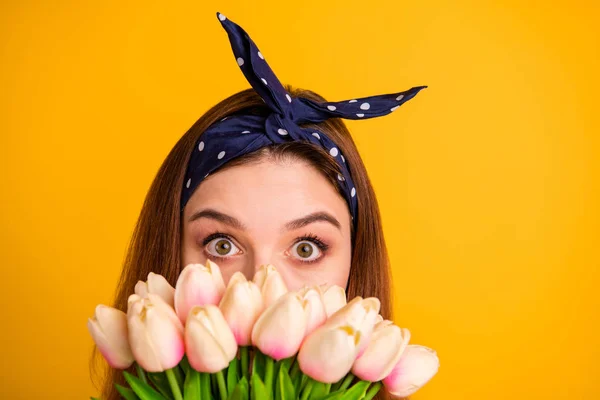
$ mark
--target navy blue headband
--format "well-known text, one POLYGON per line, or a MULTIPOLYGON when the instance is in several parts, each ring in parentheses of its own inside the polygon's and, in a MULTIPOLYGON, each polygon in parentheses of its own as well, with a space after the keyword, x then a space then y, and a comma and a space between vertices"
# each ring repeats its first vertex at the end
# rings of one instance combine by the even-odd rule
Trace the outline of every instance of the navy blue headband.
POLYGON ((307 141, 324 148, 337 163, 341 172, 338 176, 338 181, 349 207, 355 229, 356 228, 357 202, 356 190, 344 157, 340 150, 323 132, 315 129, 303 129, 299 125, 305 123, 318 123, 331 118, 366 119, 386 115, 397 109, 400 105, 414 97, 424 86, 415 87, 403 92, 373 96, 335 102, 319 103, 303 97, 291 97, 280 82, 251 38, 241 27, 229 20, 221 13, 216 14, 227 34, 238 65, 253 88, 262 98, 271 111, 268 116, 245 115, 234 115, 226 117, 210 126, 200 137, 190 158, 183 185, 181 204, 181 212, 197 186, 211 173, 232 159, 270 145, 292 141, 307 141))

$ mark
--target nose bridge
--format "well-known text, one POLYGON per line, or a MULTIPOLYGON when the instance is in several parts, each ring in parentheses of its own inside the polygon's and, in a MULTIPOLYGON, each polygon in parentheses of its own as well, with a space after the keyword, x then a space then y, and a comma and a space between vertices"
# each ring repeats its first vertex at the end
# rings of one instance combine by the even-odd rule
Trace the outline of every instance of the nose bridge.
POLYGON ((252 279, 257 271, 259 270, 262 265, 273 264, 275 265, 275 256, 273 247, 266 243, 257 243, 252 249, 250 253, 246 258, 243 272, 247 279, 252 279))

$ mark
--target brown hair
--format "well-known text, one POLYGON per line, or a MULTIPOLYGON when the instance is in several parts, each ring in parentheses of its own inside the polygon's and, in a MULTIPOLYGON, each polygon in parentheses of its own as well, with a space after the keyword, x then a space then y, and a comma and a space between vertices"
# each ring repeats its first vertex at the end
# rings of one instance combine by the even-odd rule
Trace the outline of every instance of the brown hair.
MULTIPOLYGON (((198 139, 209 126, 227 116, 236 113, 263 113, 268 111, 262 98, 252 89, 247 89, 229 97, 213 107, 196 122, 175 145, 161 166, 147 194, 133 233, 115 295, 114 307, 126 312, 128 296, 134 292, 134 287, 138 280, 146 280, 149 272, 160 273, 174 286, 181 269, 181 226, 180 201, 181 191, 188 161, 198 139)), ((357 230, 353 234, 352 258, 347 293, 349 299, 358 296, 379 298, 381 302, 381 316, 391 320, 391 286, 388 255, 385 243, 377 200, 366 170, 350 133, 341 119, 335 118, 316 124, 302 124, 303 127, 314 127, 323 132, 334 142, 344 155, 354 181, 358 200, 357 230)), ((322 148, 307 142, 289 142, 268 147, 230 161, 226 167, 248 163, 266 156, 278 158, 290 157, 304 160, 319 170, 339 190, 337 183, 338 166, 322 148)), ((115 382, 125 386, 122 371, 110 368, 102 362, 106 369, 102 386, 101 400, 116 400, 120 398, 114 386, 115 382)), ((305 97, 321 103, 327 100, 310 90, 295 89, 286 84, 286 89, 293 97, 305 97)), ((91 362, 91 374, 97 388, 97 362, 100 358, 95 346, 91 362)), ((385 396, 382 389, 378 397, 385 396)))

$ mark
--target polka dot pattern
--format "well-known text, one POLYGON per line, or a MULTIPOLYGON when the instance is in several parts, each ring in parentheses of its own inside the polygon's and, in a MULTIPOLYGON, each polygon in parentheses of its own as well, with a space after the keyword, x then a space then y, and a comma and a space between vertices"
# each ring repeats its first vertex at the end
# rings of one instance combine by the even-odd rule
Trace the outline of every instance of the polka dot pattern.
POLYGON ((227 18, 222 13, 217 13, 218 20, 227 33, 234 57, 240 70, 264 103, 267 110, 272 111, 260 115, 240 112, 221 118, 228 123, 215 123, 206 129, 196 144, 197 151, 193 151, 188 162, 181 198, 181 211, 199 184, 215 170, 236 157, 256 151, 266 146, 293 141, 310 141, 313 145, 322 147, 338 165, 337 183, 348 205, 353 223, 357 221, 358 204, 355 186, 350 172, 350 168, 336 143, 323 132, 313 129, 309 130, 302 127, 304 123, 318 123, 331 118, 366 119, 387 115, 412 98, 426 86, 418 86, 402 92, 337 101, 318 102, 302 97, 293 97, 285 88, 267 63, 264 56, 244 29, 227 18))

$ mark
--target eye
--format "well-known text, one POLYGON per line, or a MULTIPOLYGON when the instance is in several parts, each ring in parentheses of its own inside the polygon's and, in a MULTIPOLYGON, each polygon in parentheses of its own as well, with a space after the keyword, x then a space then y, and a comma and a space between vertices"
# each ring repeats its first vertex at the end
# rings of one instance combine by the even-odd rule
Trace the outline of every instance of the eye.
POLYGON ((206 250, 209 255, 216 257, 227 257, 235 255, 241 250, 227 237, 221 236, 222 237, 217 237, 209 241, 206 245, 206 250))
POLYGON ((317 237, 313 235, 310 235, 305 237, 299 238, 299 241, 292 246, 291 252, 291 256, 302 262, 307 263, 317 262, 323 257, 329 246, 324 243, 317 237))

